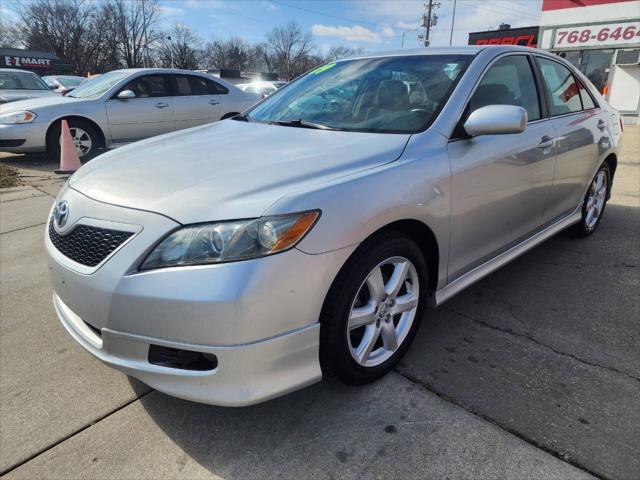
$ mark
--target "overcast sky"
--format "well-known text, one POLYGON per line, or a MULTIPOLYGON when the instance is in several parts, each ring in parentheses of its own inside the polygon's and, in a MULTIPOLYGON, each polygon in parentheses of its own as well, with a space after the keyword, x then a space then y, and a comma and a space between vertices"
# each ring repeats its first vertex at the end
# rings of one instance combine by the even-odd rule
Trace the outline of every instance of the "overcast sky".
MULTIPOLYGON (((408 31, 418 27, 421 15, 425 12, 425 0, 213 0, 161 0, 164 24, 183 23, 189 25, 205 40, 236 35, 252 41, 262 41, 266 32, 274 27, 293 20, 312 32, 315 44, 324 51, 333 45, 360 47, 370 51, 400 48, 403 29, 405 33, 405 48, 418 46, 415 32, 408 31)), ((457 0, 453 45, 467 45, 469 32, 487 30, 505 21, 514 27, 538 25, 542 0, 457 0)), ((439 18, 432 34, 432 46, 445 46, 449 44, 454 0, 440 0, 441 7, 435 10, 439 18)))

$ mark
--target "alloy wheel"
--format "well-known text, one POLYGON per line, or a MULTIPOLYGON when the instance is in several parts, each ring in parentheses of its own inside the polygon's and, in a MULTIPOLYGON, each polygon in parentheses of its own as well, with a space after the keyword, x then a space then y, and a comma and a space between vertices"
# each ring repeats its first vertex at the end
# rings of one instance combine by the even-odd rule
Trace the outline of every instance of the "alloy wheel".
POLYGON ((79 157, 82 157, 89 153, 92 149, 93 143, 90 135, 83 129, 79 127, 70 126, 69 130, 70 130, 72 140, 77 153, 79 157))
POLYGON ((606 199, 608 184, 606 171, 602 170, 597 174, 592 183, 589 190, 585 212, 585 224, 588 230, 594 229, 602 213, 606 199))
POLYGON ((382 364, 391 357, 407 337, 415 318, 419 302, 420 288, 417 270, 411 261, 403 257, 391 257, 378 264, 368 275, 360 287, 352 303, 349 314, 346 336, 351 355, 358 365, 365 367, 372 367, 382 364))

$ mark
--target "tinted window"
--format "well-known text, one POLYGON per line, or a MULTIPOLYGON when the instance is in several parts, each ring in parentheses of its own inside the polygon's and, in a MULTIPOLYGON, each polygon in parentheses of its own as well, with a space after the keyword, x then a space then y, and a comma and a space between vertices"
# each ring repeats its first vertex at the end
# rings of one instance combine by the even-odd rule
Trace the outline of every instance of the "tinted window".
POLYGON ((120 91, 126 90, 130 90, 135 93, 137 98, 143 98, 164 97, 168 96, 166 81, 164 75, 146 75, 137 78, 125 85, 120 91))
POLYGON ((337 61, 317 68, 290 84, 276 95, 272 95, 249 112, 248 120, 265 123, 300 121, 319 124, 339 130, 385 133, 411 133, 424 130, 432 121, 449 96, 462 72, 472 57, 464 55, 419 55, 415 56, 387 57, 337 61))
POLYGON ((470 102, 470 112, 484 106, 499 104, 521 106, 527 111, 529 121, 541 119, 539 100, 532 70, 528 60, 525 56, 507 56, 495 62, 489 69, 481 81, 470 102))
POLYGON ((590 109, 596 108, 596 106, 591 96, 583 85, 580 82, 579 87, 580 91, 580 95, 583 107, 585 110, 590 109))
POLYGON ((199 95, 211 95, 228 93, 228 90, 224 87, 211 80, 202 77, 187 75, 174 75, 176 90, 175 94, 178 96, 199 95))
POLYGON ((582 111, 582 106, 578 86, 573 75, 568 68, 556 62, 542 58, 538 58, 539 63, 546 88, 551 101, 551 115, 554 116, 568 113, 582 111))

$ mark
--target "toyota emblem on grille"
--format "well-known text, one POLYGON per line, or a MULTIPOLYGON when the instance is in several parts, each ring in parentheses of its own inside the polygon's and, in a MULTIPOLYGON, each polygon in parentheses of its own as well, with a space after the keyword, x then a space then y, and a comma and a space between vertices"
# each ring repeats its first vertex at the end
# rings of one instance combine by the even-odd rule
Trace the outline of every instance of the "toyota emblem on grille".
POLYGON ((66 224, 69 214, 69 207, 67 201, 62 201, 57 204, 54 210, 53 214, 55 222, 58 227, 62 227, 66 224))

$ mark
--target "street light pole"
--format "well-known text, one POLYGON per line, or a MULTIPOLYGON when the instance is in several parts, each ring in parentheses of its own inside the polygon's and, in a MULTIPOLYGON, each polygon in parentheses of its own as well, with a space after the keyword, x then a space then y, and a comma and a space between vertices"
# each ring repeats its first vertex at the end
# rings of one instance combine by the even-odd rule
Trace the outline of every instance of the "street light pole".
POLYGON ((414 28, 416 29, 404 30, 403 29, 402 35, 402 39, 401 48, 405 48, 404 47, 405 34, 408 32, 414 32, 418 30, 418 28, 414 28))
POLYGON ((174 55, 173 51, 172 40, 171 36, 168 36, 167 39, 169 40, 169 44, 171 61, 171 69, 174 69, 174 55))
POLYGON ((452 0, 454 1, 453 6, 453 10, 451 27, 450 38, 449 46, 453 45, 452 44, 452 40, 454 28, 455 16, 456 10, 456 6, 457 0, 452 0))

